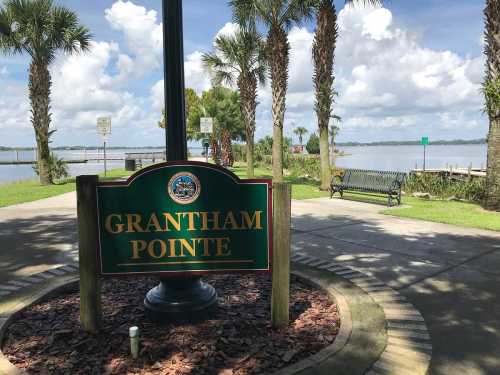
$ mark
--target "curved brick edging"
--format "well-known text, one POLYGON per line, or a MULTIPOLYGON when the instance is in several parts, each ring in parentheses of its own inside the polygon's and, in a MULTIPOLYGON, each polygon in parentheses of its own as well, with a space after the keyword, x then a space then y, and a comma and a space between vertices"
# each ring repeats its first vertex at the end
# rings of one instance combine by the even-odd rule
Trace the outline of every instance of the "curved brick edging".
POLYGON ((10 322, 14 320, 18 314, 30 306, 71 285, 78 281, 78 275, 74 273, 78 271, 77 265, 64 265, 59 267, 41 272, 28 277, 17 278, 4 284, 0 285, 1 290, 8 291, 8 294, 2 294, 2 300, 9 297, 19 298, 19 301, 15 301, 11 303, 2 301, 0 304, 0 375, 27 375, 27 372, 11 364, 1 351, 5 332, 10 322))
POLYGON ((400 294, 375 277, 370 276, 337 262, 332 262, 307 255, 298 251, 291 258, 293 262, 333 273, 346 279, 366 292, 382 309, 386 318, 386 326, 388 338, 386 347, 380 357, 366 374, 371 375, 389 374, 394 375, 423 375, 427 373, 432 355, 432 345, 425 321, 419 311, 400 294))
POLYGON ((328 290, 312 280, 308 279, 307 276, 292 270, 291 273, 320 288, 326 291, 330 297, 335 301, 341 321, 341 325, 333 343, 327 347, 321 350, 317 353, 294 364, 281 369, 271 375, 291 375, 299 373, 317 365, 317 364, 322 362, 327 358, 333 356, 344 348, 348 342, 351 335, 353 326, 350 309, 345 297, 337 290, 330 288, 328 290))

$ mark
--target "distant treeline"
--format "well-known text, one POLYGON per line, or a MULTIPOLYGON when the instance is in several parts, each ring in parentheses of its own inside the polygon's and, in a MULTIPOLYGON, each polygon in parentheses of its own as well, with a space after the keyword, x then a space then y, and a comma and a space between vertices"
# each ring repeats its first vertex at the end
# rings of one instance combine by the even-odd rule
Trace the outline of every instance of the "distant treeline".
MULTIPOLYGON (((60 146, 58 147, 51 147, 51 150, 80 150, 78 151, 85 150, 99 150, 103 148, 102 146, 60 146)), ((107 150, 126 149, 164 149, 164 146, 144 146, 136 147, 114 146, 107 146, 107 150)), ((6 147, 0 146, 0 151, 16 151, 14 150, 23 151, 31 151, 35 149, 32 147, 6 147)))
MULTIPOLYGON (((343 142, 337 143, 337 146, 386 146, 409 145, 421 145, 420 140, 413 141, 386 141, 364 142, 343 142)), ((431 145, 457 145, 480 144, 486 144, 486 138, 480 138, 482 139, 463 140, 459 139, 455 140, 439 140, 430 142, 431 145)), ((102 146, 61 146, 57 147, 52 147, 51 150, 93 150, 102 149, 102 146)), ((164 149, 164 146, 147 146, 133 147, 117 146, 109 147, 108 145, 107 150, 126 149, 164 149)), ((6 147, 0 146, 0 151, 13 151, 17 150, 22 151, 29 151, 35 149, 32 147, 6 147)))
MULTIPOLYGON (((374 146, 411 145, 421 145, 420 139, 415 141, 387 141, 365 142, 345 142, 337 143, 338 146, 374 146)), ((480 138, 482 139, 463 140, 459 139, 455 140, 439 140, 430 142, 431 145, 458 145, 481 144, 486 144, 486 138, 480 138)))

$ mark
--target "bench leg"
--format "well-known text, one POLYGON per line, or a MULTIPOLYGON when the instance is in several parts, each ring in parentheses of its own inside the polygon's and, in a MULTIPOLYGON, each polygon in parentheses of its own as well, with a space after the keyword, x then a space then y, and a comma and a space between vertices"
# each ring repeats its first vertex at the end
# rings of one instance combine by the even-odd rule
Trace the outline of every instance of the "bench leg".
POLYGON ((343 198, 343 190, 341 190, 339 191, 341 198, 343 198))
POLYGON ((388 207, 392 207, 392 195, 389 194, 388 197, 388 207))

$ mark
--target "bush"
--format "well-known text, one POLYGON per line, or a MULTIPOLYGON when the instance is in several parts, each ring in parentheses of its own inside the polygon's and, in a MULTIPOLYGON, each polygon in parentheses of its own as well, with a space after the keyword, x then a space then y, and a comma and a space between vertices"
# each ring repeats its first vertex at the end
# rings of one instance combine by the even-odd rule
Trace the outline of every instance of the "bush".
POLYGON ((410 174, 406 180, 403 189, 406 193, 423 192, 444 199, 454 197, 466 200, 479 202, 483 200, 485 196, 485 179, 479 178, 468 180, 459 180, 451 179, 445 175, 427 174, 410 174))
POLYGON ((245 162, 246 160, 246 145, 242 144, 233 144, 232 147, 233 153, 233 157, 235 162, 245 162))
MULTIPOLYGON (((51 173, 54 179, 68 178, 69 174, 67 164, 62 158, 58 158, 57 156, 52 153, 50 156, 49 161, 49 167, 51 171, 51 173)), ((33 169, 37 175, 39 175, 38 164, 33 165, 33 169)))
MULTIPOLYGON (((272 167, 272 151, 273 139, 271 136, 267 136, 261 139, 255 144, 254 151, 254 159, 257 164, 264 167, 272 167)), ((288 169, 289 167, 289 160, 291 156, 291 150, 292 142, 291 138, 283 137, 283 168, 288 169)))
POLYGON ((315 155, 320 153, 319 138, 314 132, 310 137, 306 145, 306 149, 309 154, 315 154, 315 155))

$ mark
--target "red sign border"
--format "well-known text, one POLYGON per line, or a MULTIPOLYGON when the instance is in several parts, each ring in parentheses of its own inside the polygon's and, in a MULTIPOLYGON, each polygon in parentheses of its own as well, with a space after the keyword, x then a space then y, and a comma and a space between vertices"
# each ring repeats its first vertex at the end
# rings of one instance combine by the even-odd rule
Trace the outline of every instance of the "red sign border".
POLYGON ((100 266, 99 272, 102 277, 143 277, 153 276, 164 277, 174 277, 195 275, 253 273, 271 273, 273 261, 273 208, 272 179, 241 179, 231 171, 223 167, 213 164, 196 161, 172 161, 155 164, 142 169, 123 180, 105 181, 99 181, 96 188, 97 206, 97 216, 96 221, 98 232, 98 242, 96 250, 97 261, 100 266), (137 178, 152 171, 172 166, 196 166, 211 169, 224 174, 231 178, 239 185, 252 184, 267 184, 268 193, 268 268, 256 270, 217 270, 183 271, 162 271, 158 272, 102 273, 101 252, 101 239, 99 213, 99 187, 128 187, 137 178))

